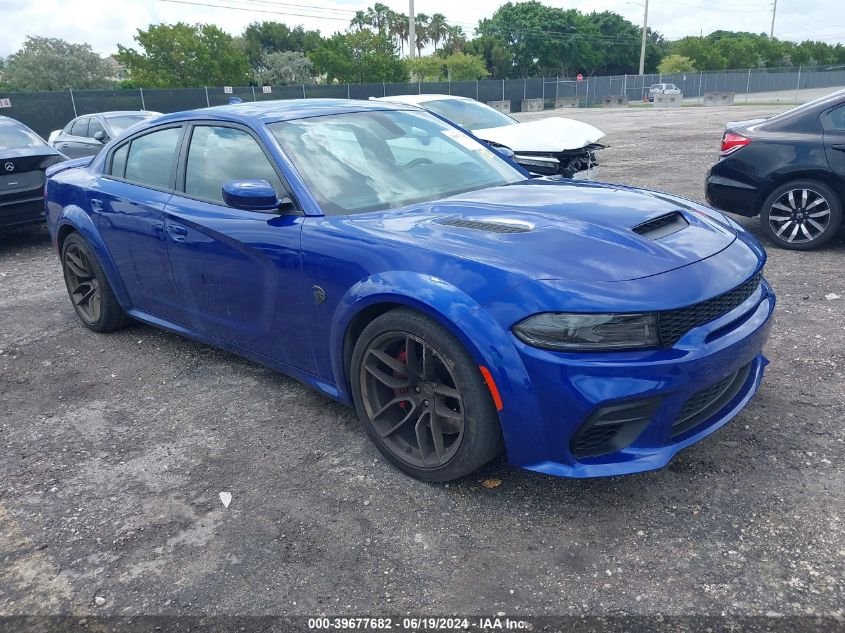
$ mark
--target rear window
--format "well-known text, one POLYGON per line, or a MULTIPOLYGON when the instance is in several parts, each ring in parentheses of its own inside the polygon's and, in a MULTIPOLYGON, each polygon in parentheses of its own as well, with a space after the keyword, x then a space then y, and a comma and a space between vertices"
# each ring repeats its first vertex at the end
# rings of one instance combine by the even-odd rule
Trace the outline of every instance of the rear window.
POLYGON ((44 145, 43 140, 34 132, 22 125, 16 122, 0 122, 0 149, 12 149, 34 147, 40 147, 44 145))

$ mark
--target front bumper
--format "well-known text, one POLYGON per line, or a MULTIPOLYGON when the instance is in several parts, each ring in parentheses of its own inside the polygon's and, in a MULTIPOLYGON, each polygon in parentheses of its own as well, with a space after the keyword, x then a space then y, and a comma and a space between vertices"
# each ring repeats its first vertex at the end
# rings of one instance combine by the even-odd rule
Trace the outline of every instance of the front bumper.
POLYGON ((541 458, 525 463, 515 454, 510 461, 524 468, 549 474, 576 478, 619 475, 658 469, 666 465, 677 452, 712 433, 737 415, 757 391, 767 362, 762 352, 770 330, 775 298, 768 284, 764 280, 756 292, 741 305, 718 319, 690 331, 671 349, 607 354, 567 354, 536 349, 516 341, 516 345, 535 392, 543 429, 541 458), (624 405, 642 405, 649 420, 624 439, 622 448, 594 456, 576 454, 586 423, 594 422, 596 414, 624 405), (700 397, 708 387, 730 384, 731 379, 735 383, 697 417, 687 424, 676 425, 694 396, 700 397))

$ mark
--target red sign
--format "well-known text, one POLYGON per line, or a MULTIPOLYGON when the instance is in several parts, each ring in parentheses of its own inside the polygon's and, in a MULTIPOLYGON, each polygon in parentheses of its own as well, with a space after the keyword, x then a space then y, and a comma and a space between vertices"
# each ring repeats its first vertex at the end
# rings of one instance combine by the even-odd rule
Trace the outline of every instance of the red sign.
POLYGON ((576 77, 577 81, 581 81, 583 80, 583 76, 580 72, 576 77))

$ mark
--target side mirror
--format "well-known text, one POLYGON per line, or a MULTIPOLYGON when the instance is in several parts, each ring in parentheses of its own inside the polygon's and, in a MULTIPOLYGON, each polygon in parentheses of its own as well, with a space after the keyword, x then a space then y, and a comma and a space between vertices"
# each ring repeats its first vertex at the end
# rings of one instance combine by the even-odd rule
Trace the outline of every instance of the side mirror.
POLYGON ((225 203, 232 208, 251 211, 266 211, 277 210, 284 201, 279 199, 275 190, 265 179, 242 179, 225 182, 222 188, 222 196, 225 203))
POLYGON ((543 175, 557 175, 560 171, 560 161, 554 157, 540 156, 529 156, 516 154, 512 158, 512 160, 526 169, 530 172, 543 175))
POLYGON ((514 158, 514 151, 509 148, 502 146, 494 146, 494 150, 500 155, 505 158, 510 159, 514 158))
POLYGON ((106 143, 108 141, 108 137, 104 131, 101 130, 96 132, 95 133, 93 138, 98 141, 102 143, 106 143))

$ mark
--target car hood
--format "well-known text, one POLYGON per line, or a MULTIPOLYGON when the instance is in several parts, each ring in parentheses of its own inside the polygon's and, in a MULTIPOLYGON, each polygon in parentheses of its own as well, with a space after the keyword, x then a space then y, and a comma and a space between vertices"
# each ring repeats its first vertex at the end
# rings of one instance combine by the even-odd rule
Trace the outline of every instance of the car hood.
POLYGON ((589 124, 562 117, 551 117, 499 127, 472 130, 472 134, 483 140, 506 146, 516 152, 557 152, 581 148, 596 142, 604 136, 603 132, 589 124))
POLYGON ((730 225, 683 201, 656 193, 595 183, 534 180, 469 193, 388 214, 351 216, 353 221, 363 230, 490 265, 535 279, 566 279, 582 281, 625 281, 651 276, 679 268, 711 256, 727 248, 736 238, 736 233, 730 225), (675 213, 681 214, 683 228, 657 240, 631 230, 646 222, 675 213))

